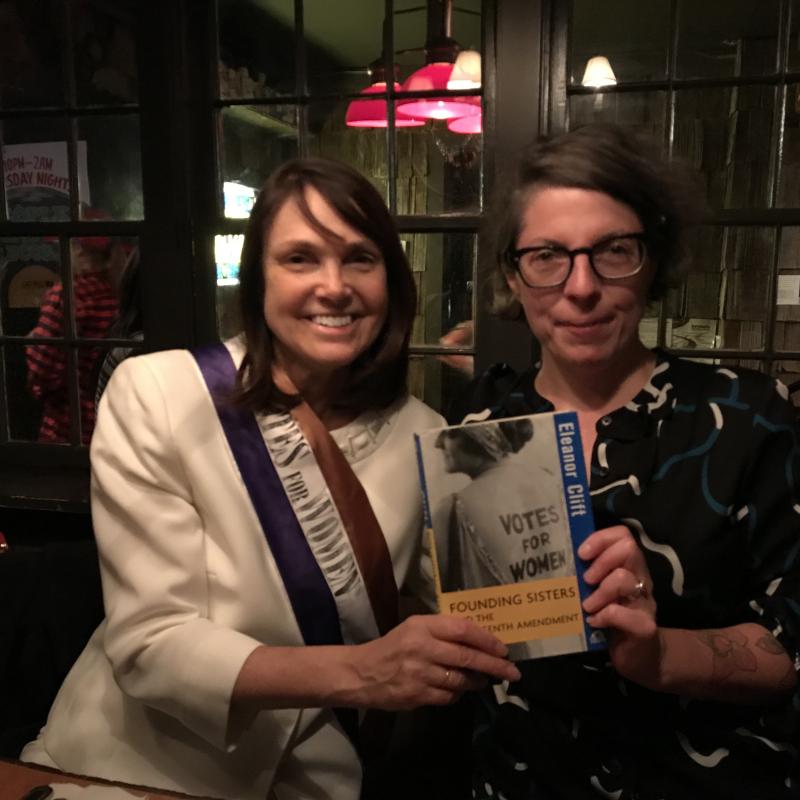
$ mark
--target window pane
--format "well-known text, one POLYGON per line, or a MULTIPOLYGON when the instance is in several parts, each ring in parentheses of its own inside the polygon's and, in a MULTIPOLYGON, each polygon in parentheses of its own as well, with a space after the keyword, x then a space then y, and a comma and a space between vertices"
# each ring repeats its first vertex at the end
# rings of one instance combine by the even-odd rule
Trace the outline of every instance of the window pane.
POLYGON ((786 86, 786 99, 782 149, 777 198, 778 207, 800 207, 800 84, 793 83, 786 86))
POLYGON ((122 220, 138 220, 144 218, 143 207, 139 121, 137 116, 128 114, 117 116, 95 116, 80 118, 79 123, 79 138, 85 145, 85 157, 88 163, 88 182, 79 181, 82 218, 102 218, 122 220), (94 213, 87 215, 83 211, 90 207, 94 213))
POLYGON ((61 280, 60 247, 57 239, 34 237, 0 238, 0 334, 19 336, 28 335, 36 325, 41 304, 46 293, 61 280))
POLYGON ((137 57, 133 18, 119 4, 99 6, 93 3, 73 3, 71 7, 73 16, 73 34, 75 38, 75 73, 77 101, 79 105, 135 103, 138 99, 137 57))
POLYGON ((607 58, 618 82, 663 79, 666 75, 669 28, 669 3, 643 3, 638 0, 609 0, 599 3, 594 0, 571 0, 571 42, 569 58, 569 79, 572 84, 582 84, 588 60, 594 56, 601 55, 607 58))
POLYGON ((444 364, 436 356, 412 356, 409 365, 409 389, 412 394, 444 415, 453 404, 455 399, 463 393, 470 380, 469 376, 464 372, 444 364))
POLYGON ((712 229, 708 243, 709 261, 698 265, 688 275, 683 288, 671 305, 667 322, 667 342, 670 347, 686 349, 722 349, 761 350, 764 346, 770 279, 770 268, 775 236, 773 228, 743 227, 721 228, 721 241, 712 229), (715 273, 712 254, 719 240, 721 272, 715 273), (708 264, 707 269, 696 269, 708 264))
POLYGON ((774 348, 778 350, 791 351, 800 351, 800 227, 786 227, 781 230, 781 241, 778 258, 778 269, 776 293, 776 315, 774 348))
POLYGON ((265 106, 233 106, 222 110, 221 115, 222 134, 220 143, 223 181, 238 185, 225 192, 225 215, 229 217, 242 217, 241 206, 227 198, 237 195, 255 198, 255 194, 276 166, 297 155, 297 111, 295 106, 285 105, 265 106))
POLYGON ((63 0, 45 0, 36 3, 29 0, 6 0, 0 4, 0 101, 3 108, 60 105, 64 102, 61 60, 61 32, 63 28, 63 0))
POLYGON ((776 68, 779 0, 766 0, 756 3, 751 0, 728 0, 723 4, 697 2, 693 0, 683 0, 679 7, 679 38, 677 60, 677 75, 682 78, 699 77, 724 77, 772 74, 776 68))
POLYGON ((366 69, 371 62, 382 59, 382 35, 385 0, 337 0, 337 2, 304 2, 304 26, 309 90, 313 93, 326 93, 357 92, 371 83, 366 69))
MULTIPOLYGON (((3 124, 3 176, 6 199, 6 211, 9 221, 64 221, 70 218, 70 195, 67 138, 67 121, 62 118, 6 119, 3 124)), ((78 171, 79 181, 87 181, 85 146, 78 146, 78 171)))
POLYGON ((420 127, 398 128, 396 134, 397 156, 397 213, 429 215, 479 212, 481 207, 482 167, 482 135, 454 133, 448 130, 446 121, 433 120, 420 127))
POLYGON ((296 93, 295 68, 294 1, 288 0, 218 0, 220 61, 218 65, 219 81, 219 96, 224 99, 251 98, 267 98, 279 95, 292 95, 296 93))
POLYGON ((217 234, 214 241, 216 280, 216 311, 218 336, 223 340, 231 337, 240 332, 241 326, 238 305, 239 265, 244 238, 244 234, 217 234))
MULTIPOLYGON (((473 278, 476 267, 476 240, 474 234, 447 233, 421 234, 400 233, 417 286, 418 296, 418 313, 416 317, 412 337, 412 344, 437 344, 442 336, 473 317, 473 278)), ((471 337, 463 346, 472 346, 471 337)))
POLYGON ((791 30, 789 40, 789 46, 787 62, 787 69, 792 72, 800 70, 800 38, 797 36, 800 31, 800 2, 797 0, 792 0, 791 7, 791 30))
POLYGON ((775 90, 771 87, 750 87, 716 88, 677 91, 674 150, 703 175, 711 206, 724 208, 766 207, 769 200, 770 146, 775 90))
POLYGON ((630 128, 651 140, 658 146, 664 141, 666 121, 666 92, 619 92, 599 93, 591 95, 574 95, 569 98, 570 127, 574 129, 580 125, 597 122, 614 123, 630 128))
MULTIPOLYGON (((386 128, 348 127, 345 122, 345 117, 351 101, 337 102, 318 101, 310 104, 308 111, 308 150, 310 155, 322 156, 342 161, 350 165, 370 179, 384 199, 388 201, 388 180, 387 135, 386 128)), ((382 107, 385 114, 385 100, 382 107)))
MULTIPOLYGON (((8 416, 9 439, 21 441, 35 441, 39 439, 42 423, 43 403, 36 387, 35 372, 29 373, 29 364, 35 364, 46 353, 39 353, 37 349, 24 347, 20 345, 7 344, 2 349, 4 362, 6 397, 8 416)), ((65 350, 58 348, 59 355, 65 359, 65 350)))

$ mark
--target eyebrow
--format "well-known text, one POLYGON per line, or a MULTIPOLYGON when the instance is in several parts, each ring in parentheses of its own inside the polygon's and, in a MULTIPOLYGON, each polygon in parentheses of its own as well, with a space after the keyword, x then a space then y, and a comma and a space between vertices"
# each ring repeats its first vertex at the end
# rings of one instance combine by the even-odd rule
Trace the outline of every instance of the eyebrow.
MULTIPOLYGON (((294 249, 309 249, 316 250, 321 248, 322 246, 318 240, 302 239, 291 239, 293 240, 279 241, 270 247, 268 242, 267 249, 289 250, 294 249)), ((354 241, 340 240, 334 246, 338 250, 348 251, 357 248, 362 248, 371 250, 377 253, 381 253, 379 247, 368 238, 365 237, 354 241)))
MULTIPOLYGON (((643 235, 645 231, 618 230, 616 231, 611 231, 595 239, 588 247, 593 247, 603 242, 616 238, 643 235)), ((527 247, 552 247, 570 250, 564 243, 557 240, 542 237, 537 240, 542 244, 527 245, 516 249, 523 249, 527 247)))

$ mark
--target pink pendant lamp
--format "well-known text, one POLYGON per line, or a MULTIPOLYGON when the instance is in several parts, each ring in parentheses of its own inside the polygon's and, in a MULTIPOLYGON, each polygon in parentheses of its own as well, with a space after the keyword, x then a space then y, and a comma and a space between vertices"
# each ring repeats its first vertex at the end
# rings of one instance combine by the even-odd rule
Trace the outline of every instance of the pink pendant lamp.
MULTIPOLYGON (((451 37, 452 0, 428 0, 428 35, 425 47, 426 57, 426 65, 415 72, 404 82, 402 88, 403 92, 422 91, 446 91, 454 69, 454 62, 459 49, 458 44, 451 37)), ((410 99, 397 104, 397 117, 450 120, 465 116, 473 116, 480 113, 480 106, 470 102, 472 98, 453 97, 449 96, 410 99)))
MULTIPOLYGON (((473 50, 464 50, 459 53, 447 86, 449 90, 478 89, 481 85, 481 54, 473 50)), ((447 126, 450 131, 461 134, 482 134, 482 113, 481 98, 477 96, 470 96, 462 99, 477 108, 477 113, 461 116, 448 121, 447 126)))
MULTIPOLYGON (((359 99, 350 102, 347 109, 345 122, 348 127, 374 128, 386 128, 388 124, 387 103, 386 99, 359 99)), ((361 91, 362 96, 387 93, 387 84, 385 78, 386 69, 382 61, 377 61, 370 64, 369 72, 374 82, 368 87, 361 91)), ((396 115, 395 122, 395 127, 412 127, 424 125, 426 120, 396 115)), ((395 93, 401 90, 401 85, 395 80, 393 84, 395 93)))

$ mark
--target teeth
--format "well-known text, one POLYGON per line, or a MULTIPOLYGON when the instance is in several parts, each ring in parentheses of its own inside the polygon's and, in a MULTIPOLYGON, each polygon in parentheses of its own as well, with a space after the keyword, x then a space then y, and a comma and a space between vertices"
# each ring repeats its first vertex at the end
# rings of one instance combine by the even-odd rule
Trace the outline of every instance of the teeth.
POLYGON ((327 327, 342 327, 348 325, 352 322, 352 315, 332 316, 323 316, 319 315, 311 318, 314 323, 327 327))

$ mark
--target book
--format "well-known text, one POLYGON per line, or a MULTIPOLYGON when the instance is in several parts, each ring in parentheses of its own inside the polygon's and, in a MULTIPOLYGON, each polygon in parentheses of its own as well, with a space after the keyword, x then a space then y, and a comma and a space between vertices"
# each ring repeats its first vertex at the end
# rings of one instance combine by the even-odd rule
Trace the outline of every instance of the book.
POLYGON ((583 540, 595 529, 577 416, 574 412, 555 412, 442 427, 415 435, 426 527, 440 612, 471 619, 509 645, 509 657, 518 660, 605 648, 605 636, 587 623, 580 603, 593 591, 583 579, 585 565, 575 552, 583 540))

